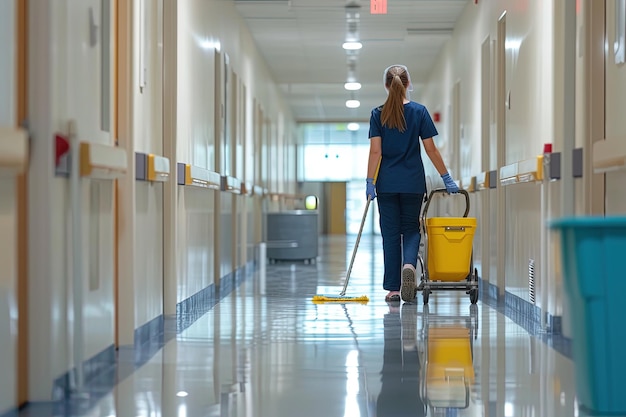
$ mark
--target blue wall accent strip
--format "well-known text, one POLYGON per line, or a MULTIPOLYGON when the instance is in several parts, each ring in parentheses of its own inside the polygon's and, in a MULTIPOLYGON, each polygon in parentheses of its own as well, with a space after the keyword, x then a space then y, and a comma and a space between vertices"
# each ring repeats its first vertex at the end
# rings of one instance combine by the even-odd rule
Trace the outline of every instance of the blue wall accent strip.
POLYGON ((548 329, 545 331, 541 329, 541 309, 527 301, 517 296, 506 291, 504 296, 499 296, 498 287, 479 278, 479 291, 482 302, 494 308, 499 312, 509 318, 517 324, 522 327, 530 334, 538 338, 557 351, 568 358, 572 359, 572 353, 571 340, 561 334, 562 326, 562 318, 558 316, 547 315, 548 329))
MULTIPOLYGON (((101 387, 108 387, 114 385, 116 380, 115 370, 116 360, 116 353, 114 345, 111 345, 91 358, 84 361, 82 366, 83 370, 84 385, 89 387, 88 391, 91 393, 95 391, 100 391, 101 387)), ((75 384, 77 372, 76 366, 56 379, 53 384, 52 396, 53 401, 62 401, 71 397, 75 392, 75 384)), ((94 404, 97 399, 93 398, 94 404)))
POLYGON ((147 166, 148 154, 136 152, 135 154, 136 176, 136 180, 143 181, 147 181, 147 166))
POLYGON ((212 284, 184 300, 178 303, 176 307, 177 333, 179 333, 186 329, 198 319, 211 309, 218 301, 215 295, 216 291, 215 285, 212 284))
POLYGON ((218 290, 219 300, 225 298, 233 289, 236 285, 236 272, 228 274, 220 279, 218 290))
POLYGON ((525 300, 518 296, 505 291, 504 297, 505 309, 518 316, 520 320, 525 321, 527 324, 521 327, 532 329, 536 328, 532 333, 539 331, 539 326, 541 322, 541 309, 535 305, 525 300))
POLYGON ((177 304, 176 321, 176 333, 182 332, 229 294, 246 280, 254 275, 255 261, 249 261, 246 265, 223 277, 220 280, 219 286, 211 285, 182 301, 177 304))
MULTIPOLYGON (((219 293, 219 298, 220 300, 224 298, 244 281, 246 277, 246 272, 248 269, 245 265, 244 267, 233 272, 227 275, 220 280, 219 293)), ((250 263, 250 269, 254 266, 250 263)))
MULTIPOLYGON (((76 376, 75 368, 56 379, 53 385, 52 400, 26 404, 28 415, 85 415, 96 405, 98 401, 113 390, 115 386, 135 372, 152 358, 168 342, 173 339, 213 307, 222 298, 226 297, 244 281, 254 276, 255 261, 249 261, 246 265, 221 280, 222 284, 218 289, 213 284, 177 304, 177 314, 169 316, 161 315, 136 329, 134 345, 121 346, 117 349, 112 345, 83 363, 85 385, 80 393, 73 390, 73 386, 76 376), (86 400, 80 394, 89 394, 86 400), (220 293, 220 298, 215 295, 220 293)), ((2 413, 0 417, 19 417, 19 411, 15 409, 2 413)))
POLYGON ((135 360, 136 367, 139 367, 146 363, 160 348, 159 346, 164 346, 164 319, 163 315, 160 315, 136 329, 134 333, 134 349, 136 353, 135 360))
POLYGON ((497 304, 499 296, 498 293, 498 287, 488 282, 482 280, 482 278, 479 278, 479 293, 482 298, 490 299, 493 302, 497 304))

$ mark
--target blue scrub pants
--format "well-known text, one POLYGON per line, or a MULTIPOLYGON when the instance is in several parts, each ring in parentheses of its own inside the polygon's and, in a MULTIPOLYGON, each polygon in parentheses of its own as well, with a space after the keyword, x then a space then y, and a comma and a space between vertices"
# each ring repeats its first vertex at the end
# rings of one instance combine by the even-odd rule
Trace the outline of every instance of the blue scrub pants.
POLYGON ((383 288, 388 291, 399 291, 401 284, 401 269, 404 264, 410 264, 416 266, 420 242, 419 219, 424 194, 394 193, 379 193, 377 197, 380 219, 380 225, 383 243, 384 265, 384 273, 383 288))

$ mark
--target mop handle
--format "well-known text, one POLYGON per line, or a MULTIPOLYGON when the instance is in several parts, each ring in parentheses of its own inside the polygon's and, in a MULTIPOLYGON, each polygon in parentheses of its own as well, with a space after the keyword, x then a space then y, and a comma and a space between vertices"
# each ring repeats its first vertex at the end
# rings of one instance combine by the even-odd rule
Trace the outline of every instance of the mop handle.
MULTIPOLYGON (((353 266, 357 251, 360 240, 364 226, 368 211, 371 200, 370 196, 368 196, 360 227, 355 244, 352 255, 348 270, 346 276, 343 288, 339 296, 344 296, 346 292, 350 277, 351 271, 353 266)), ((374 175, 374 185, 376 181, 380 167, 380 158, 374 175)))
POLYGON ((368 210, 371 200, 369 196, 368 197, 366 205, 363 215, 360 227, 355 244, 352 255, 351 260, 346 276, 344 284, 343 289, 340 294, 340 296, 344 296, 348 285, 351 272, 354 262, 361 236, 365 221, 367 216, 368 210))

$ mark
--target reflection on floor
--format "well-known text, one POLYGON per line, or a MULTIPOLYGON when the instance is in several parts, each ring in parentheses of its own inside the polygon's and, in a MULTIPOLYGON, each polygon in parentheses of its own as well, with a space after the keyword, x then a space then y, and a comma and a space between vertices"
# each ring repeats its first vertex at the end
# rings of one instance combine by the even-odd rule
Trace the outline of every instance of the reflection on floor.
POLYGON ((124 375, 108 392, 91 391, 89 407, 76 400, 67 404, 28 406, 18 416, 185 416, 279 417, 452 416, 577 416, 572 361, 555 350, 543 338, 530 333, 495 309, 481 302, 472 307, 466 293, 440 291, 432 294, 428 308, 419 303, 387 305, 384 301, 385 292, 381 287, 383 270, 380 237, 363 236, 347 293, 370 296, 370 303, 311 303, 314 294, 340 293, 355 237, 326 237, 321 239, 320 256, 315 264, 279 262, 254 271, 250 278, 184 330, 167 335, 162 345, 145 364, 129 372, 120 371, 126 366, 121 358, 117 366, 117 376, 124 375))

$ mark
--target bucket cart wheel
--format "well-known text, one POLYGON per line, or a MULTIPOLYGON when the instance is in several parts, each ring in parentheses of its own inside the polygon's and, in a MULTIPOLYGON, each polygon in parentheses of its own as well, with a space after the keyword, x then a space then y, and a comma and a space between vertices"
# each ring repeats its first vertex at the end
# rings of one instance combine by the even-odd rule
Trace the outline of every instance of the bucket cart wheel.
POLYGON ((478 291, 477 289, 474 289, 470 290, 470 301, 473 305, 477 303, 478 299, 478 291))
POLYGON ((473 321, 473 327, 474 339, 477 339, 479 325, 478 320, 478 308, 476 304, 471 304, 469 308, 470 310, 470 315, 473 321))
POLYGON ((418 261, 421 266, 421 272, 419 284, 415 286, 415 292, 414 296, 417 297, 417 293, 420 291, 424 284, 426 279, 426 275, 424 271, 424 266, 423 261, 420 255, 418 255, 418 261))
POLYGON ((432 292, 428 289, 424 289, 423 292, 423 304, 426 305, 428 304, 430 292, 432 292))
MULTIPOLYGON (((471 289, 469 293, 470 299, 471 304, 476 304, 478 300, 479 292, 478 288, 476 287, 475 287, 471 289)), ((477 269, 474 269, 474 273, 472 278, 472 282, 477 282, 478 280, 478 274, 477 269)))

